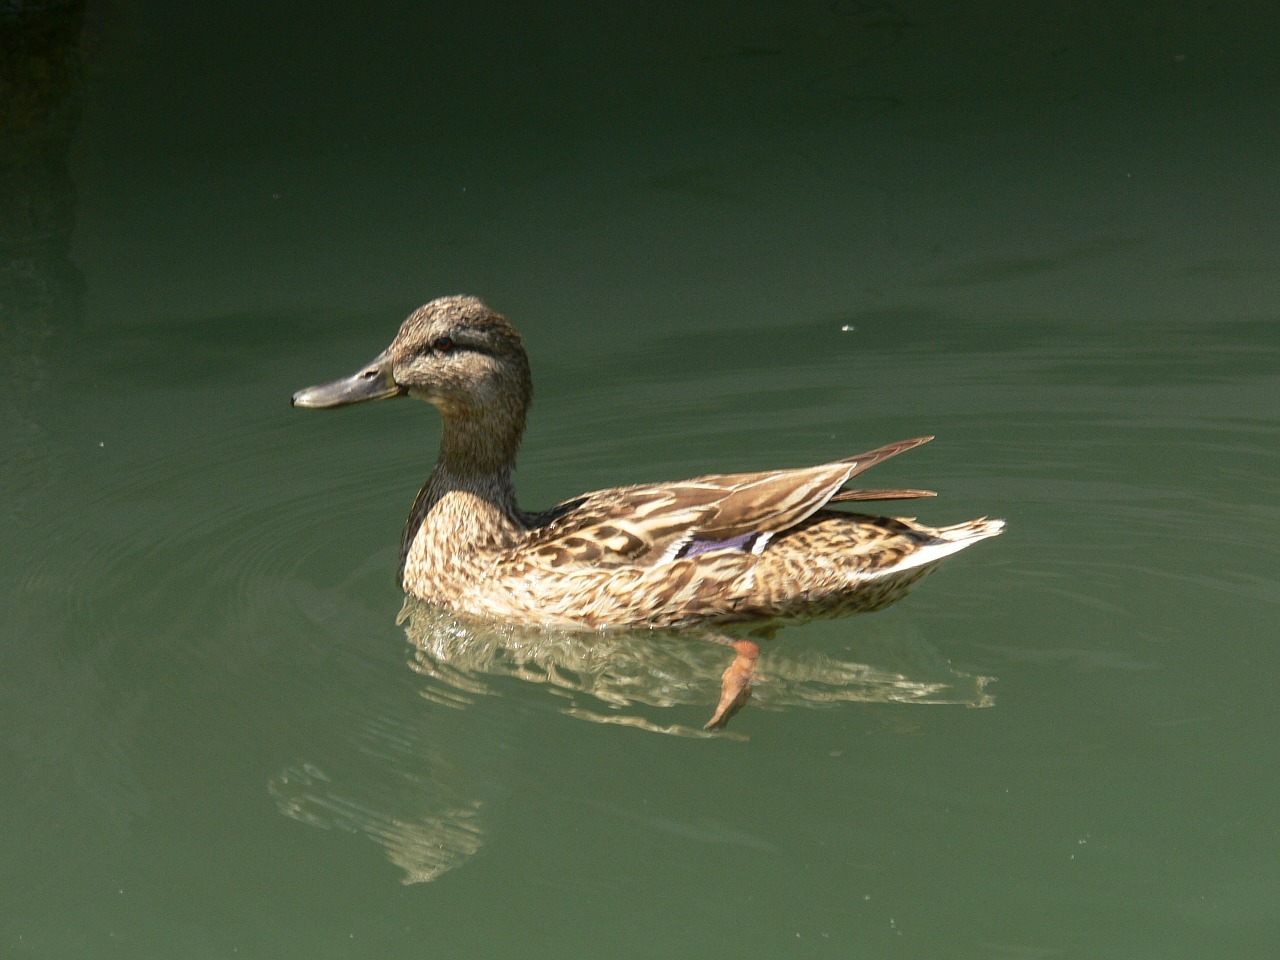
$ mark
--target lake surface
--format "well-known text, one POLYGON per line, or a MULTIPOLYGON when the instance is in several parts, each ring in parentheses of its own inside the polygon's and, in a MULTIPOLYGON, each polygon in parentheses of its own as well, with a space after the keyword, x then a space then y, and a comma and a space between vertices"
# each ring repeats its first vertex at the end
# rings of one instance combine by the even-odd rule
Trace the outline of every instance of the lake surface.
POLYGON ((257 3, 248 11, 136 2, 91 5, 83 22, 6 52, 33 94, 5 125, 5 213, 2 616, 0 957, 33 958, 761 957, 1138 958, 1272 957, 1280 940, 1277 770, 1280 584, 1280 197, 1275 17, 1188 5, 1105 11, 1087 5, 728 4, 674 12, 586 4, 359 10, 348 4, 257 3), (354 371, 383 348, 408 310, 460 290, 483 296, 524 332, 538 392, 517 479, 531 509, 601 486, 823 461, 922 433, 938 439, 868 474, 869 485, 937 489, 938 499, 886 506, 936 524, 999 515, 1008 531, 955 557, 887 612, 787 628, 764 647, 756 696, 722 734, 703 736, 726 660, 722 649, 674 637, 539 641, 472 632, 403 602, 394 580, 400 525, 435 455, 439 418, 408 399, 319 414, 289 409, 293 390, 354 371))

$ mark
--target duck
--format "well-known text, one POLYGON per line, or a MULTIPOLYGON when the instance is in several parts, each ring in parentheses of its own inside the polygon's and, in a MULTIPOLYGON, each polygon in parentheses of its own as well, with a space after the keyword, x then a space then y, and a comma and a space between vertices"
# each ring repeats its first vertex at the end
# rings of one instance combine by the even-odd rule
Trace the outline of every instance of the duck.
POLYGON ((935 497, 928 489, 851 489, 850 482, 873 466, 934 439, 923 435, 822 464, 617 487, 584 493, 538 512, 524 510, 517 501, 513 473, 532 398, 532 373, 522 337, 506 318, 472 295, 434 299, 408 315, 388 348, 354 374, 297 391, 291 399, 295 408, 326 409, 403 396, 428 401, 443 419, 438 458, 411 507, 401 538, 398 578, 404 593, 460 616, 526 628, 578 631, 665 630, 685 632, 732 647, 735 657, 721 678, 721 698, 706 729, 719 730, 749 700, 759 648, 755 638, 767 638, 783 623, 879 610, 895 602, 946 557, 1003 531, 1003 520, 983 518, 935 528, 908 518, 870 515, 842 508, 842 504, 935 497))

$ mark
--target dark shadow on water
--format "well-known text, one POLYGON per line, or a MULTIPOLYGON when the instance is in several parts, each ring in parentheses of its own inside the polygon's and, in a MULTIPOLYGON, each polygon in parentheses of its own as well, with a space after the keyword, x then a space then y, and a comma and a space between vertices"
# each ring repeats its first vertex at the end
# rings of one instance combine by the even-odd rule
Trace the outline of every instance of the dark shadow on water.
POLYGON ((0 443, 7 455, 0 459, 0 488, 6 493, 0 516, 25 522, 26 507, 41 496, 41 489, 58 467, 49 443, 44 418, 44 391, 50 387, 62 344, 54 342, 56 332, 65 340, 83 325, 83 277, 68 254, 76 216, 76 193, 68 165, 71 143, 80 119, 84 83, 79 43, 84 3, 0 4, 0 209, 0 443))

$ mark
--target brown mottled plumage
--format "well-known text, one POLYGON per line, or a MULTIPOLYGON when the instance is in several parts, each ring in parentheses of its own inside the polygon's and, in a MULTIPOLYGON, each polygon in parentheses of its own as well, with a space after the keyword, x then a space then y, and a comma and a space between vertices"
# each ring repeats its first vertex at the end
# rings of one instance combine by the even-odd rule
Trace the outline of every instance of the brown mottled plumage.
MULTIPOLYGON (((439 460, 413 505, 402 539, 401 582, 407 593, 458 612, 527 625, 576 629, 702 627, 811 618, 878 609, 891 603, 946 556, 1002 530, 1003 521, 982 519, 935 529, 908 520, 856 514, 829 508, 839 502, 933 496, 921 490, 846 491, 845 485, 869 467, 932 438, 914 438, 823 465, 609 489, 588 493, 538 514, 518 507, 511 475, 531 396, 529 365, 519 335, 504 318, 470 296, 433 300, 410 315, 387 350, 355 376, 295 393, 296 407, 327 407, 406 394, 430 401, 441 411, 444 425, 439 460)), ((720 725, 745 701, 757 648, 751 641, 737 640, 737 658, 725 677, 725 696, 711 725, 720 725)))

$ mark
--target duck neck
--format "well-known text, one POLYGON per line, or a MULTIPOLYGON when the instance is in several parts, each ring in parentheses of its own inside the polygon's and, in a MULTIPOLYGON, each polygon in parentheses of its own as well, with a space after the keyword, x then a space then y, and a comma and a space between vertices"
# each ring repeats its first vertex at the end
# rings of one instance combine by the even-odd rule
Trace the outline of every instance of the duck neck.
POLYGON ((444 415, 439 459, 415 501, 403 533, 401 556, 402 577, 406 561, 418 537, 438 538, 437 550, 461 555, 510 545, 523 526, 512 479, 524 418, 505 429, 482 419, 444 415))
POLYGON ((524 416, 519 417, 519 423, 507 424, 497 423, 487 418, 444 414, 439 457, 433 473, 446 476, 461 489, 483 494, 492 493, 501 500, 508 495, 513 508, 515 499, 511 478, 524 425, 524 416))

